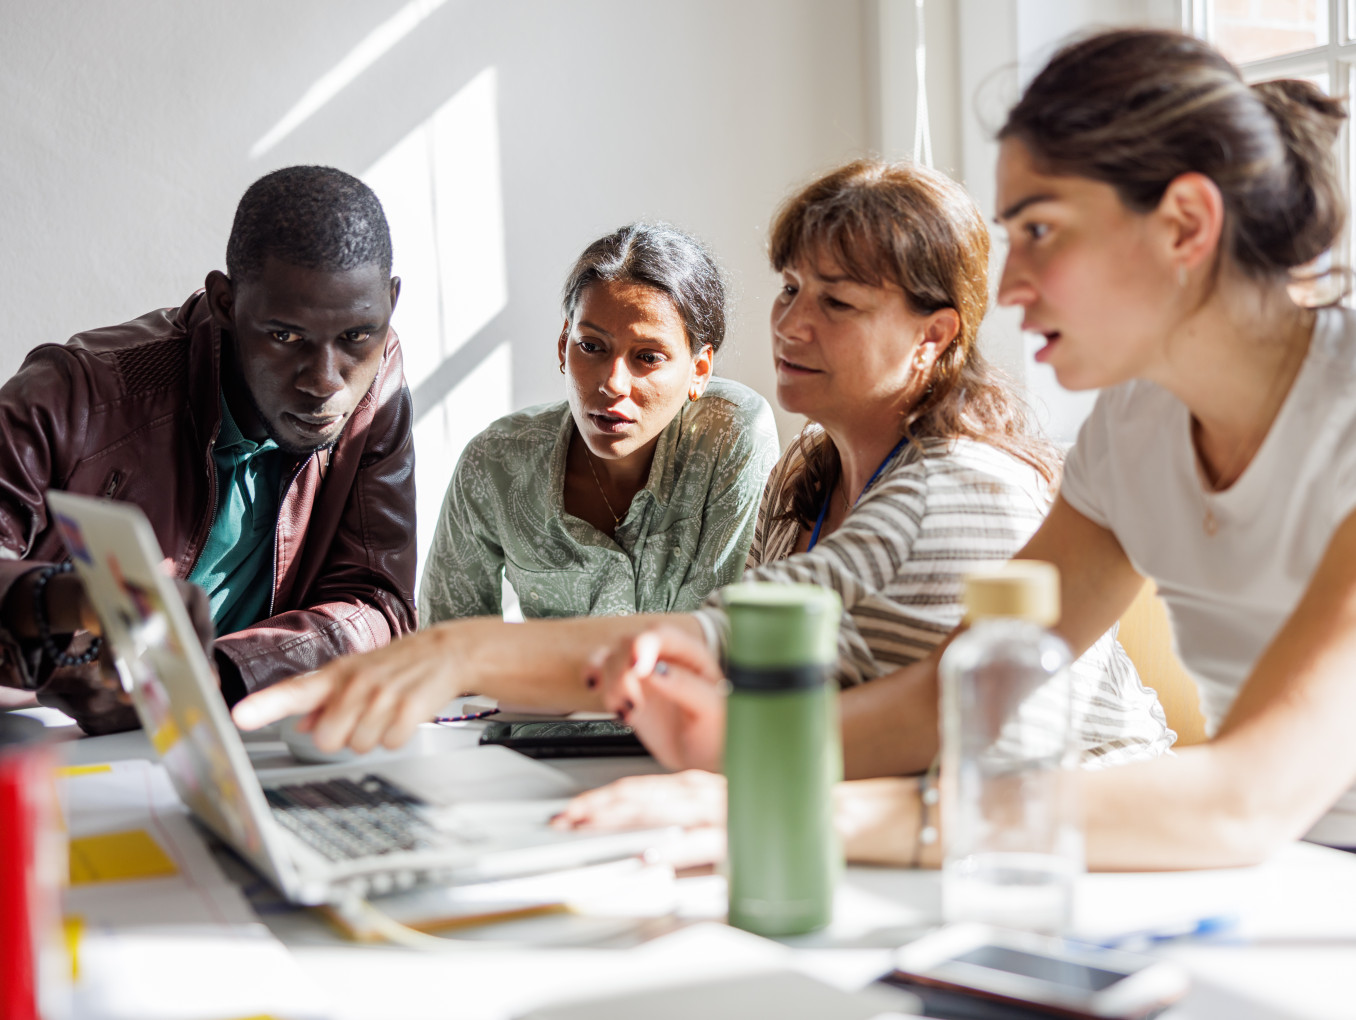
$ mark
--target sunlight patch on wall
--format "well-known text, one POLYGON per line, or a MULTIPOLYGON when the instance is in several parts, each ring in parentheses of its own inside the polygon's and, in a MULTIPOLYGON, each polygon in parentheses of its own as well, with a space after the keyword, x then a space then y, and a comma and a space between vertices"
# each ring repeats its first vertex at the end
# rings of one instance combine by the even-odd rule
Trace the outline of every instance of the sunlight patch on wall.
POLYGON ((509 344, 493 335, 491 324, 508 302, 496 71, 489 67, 470 81, 430 117, 389 150, 361 176, 382 200, 392 232, 396 274, 402 277, 402 293, 392 322, 402 339, 407 380, 414 394, 419 565, 421 571, 448 481, 465 442, 512 407, 512 376, 509 344))
POLYGON ((508 285, 499 133, 497 76, 494 68, 486 68, 435 114, 430 131, 430 150, 434 184, 436 235, 439 240, 445 331, 456 347, 480 331, 508 304, 508 285))
POLYGON ((508 413, 511 372, 511 345, 505 341, 496 346, 447 396, 439 406, 416 422, 414 429, 417 496, 416 501, 419 583, 448 483, 457 460, 466 443, 494 419, 508 413))
POLYGON ((443 4, 447 0, 412 0, 384 22, 372 30, 329 71, 316 80, 282 118, 250 148, 250 159, 258 159, 269 152, 330 101, 344 88, 360 76, 443 4))

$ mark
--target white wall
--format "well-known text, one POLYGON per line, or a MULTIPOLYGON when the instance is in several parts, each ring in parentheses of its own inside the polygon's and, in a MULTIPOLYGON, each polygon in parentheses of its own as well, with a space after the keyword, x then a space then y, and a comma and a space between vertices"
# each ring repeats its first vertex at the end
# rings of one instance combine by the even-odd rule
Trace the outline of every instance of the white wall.
MULTIPOLYGON (((418 424, 421 549, 461 443, 497 413, 563 395, 554 352, 563 275, 585 242, 632 219, 665 218, 707 240, 729 270, 735 296, 735 321, 717 370, 773 392, 765 313, 776 285, 764 262, 765 231, 774 206, 797 182, 866 148, 862 5, 852 0, 688 0, 660 5, 619 0, 515 0, 488 5, 462 0, 241 0, 213 5, 157 0, 102 5, 51 0, 41 4, 7 4, 0 40, 0 219, 0 278, 8 325, 0 344, 0 375, 11 375, 30 346, 181 301, 221 261, 235 203, 249 182, 276 166, 309 161, 335 165, 369 179, 389 208, 405 290, 395 322, 405 342, 418 424)), ((783 416, 784 439, 799 424, 783 416)))
MULTIPOLYGON (((908 156, 913 140, 914 0, 569 0, 298 0, 192 4, 162 0, 107 5, 50 0, 41 4, 6 4, 0 46, 0 286, 8 324, 0 343, 0 378, 9 376, 32 345, 181 301, 221 261, 235 203, 248 183, 276 166, 308 161, 336 165, 367 178, 387 204, 405 288, 397 315, 416 403, 422 550, 448 477, 463 441, 499 413, 562 395, 554 357, 560 283, 575 254, 593 237, 635 218, 664 218, 706 239, 730 271, 736 315, 718 370, 773 395, 765 313, 777 283, 764 264, 765 231, 775 204, 814 172, 868 150, 908 156)), ((1056 38, 1085 24, 1175 19, 1176 0, 927 0, 928 84, 936 164, 958 175, 992 213, 993 130, 1018 88, 1014 68, 1040 59, 1056 38)), ((995 314, 982 335, 986 350, 1020 379, 1024 350, 1011 312, 995 314)), ((1054 405, 1056 431, 1080 414, 1037 373, 1030 385, 1054 405)), ((784 441, 800 424, 779 414, 784 441)))

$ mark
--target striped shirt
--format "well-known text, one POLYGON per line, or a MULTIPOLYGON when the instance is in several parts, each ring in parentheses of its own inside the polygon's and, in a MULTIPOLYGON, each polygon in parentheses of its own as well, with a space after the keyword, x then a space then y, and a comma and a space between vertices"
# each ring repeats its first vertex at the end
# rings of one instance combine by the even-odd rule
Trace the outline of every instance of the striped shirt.
MULTIPOLYGON (((905 447, 855 505, 840 527, 807 552, 793 552, 801 529, 794 521, 772 520, 802 465, 798 444, 793 444, 776 465, 765 488, 743 581, 809 582, 837 591, 845 608, 839 635, 838 682, 847 688, 925 658, 961 623, 964 574, 977 568, 1013 557, 1032 535, 1048 511, 1049 493, 1039 474, 1024 462, 988 444, 959 440, 925 440, 905 447)), ((1106 766, 1163 754, 1174 740, 1154 691, 1145 687, 1111 630, 1073 666, 1077 742, 1085 768, 1106 766)), ((697 614, 709 636, 722 643, 727 625, 717 592, 697 614)))

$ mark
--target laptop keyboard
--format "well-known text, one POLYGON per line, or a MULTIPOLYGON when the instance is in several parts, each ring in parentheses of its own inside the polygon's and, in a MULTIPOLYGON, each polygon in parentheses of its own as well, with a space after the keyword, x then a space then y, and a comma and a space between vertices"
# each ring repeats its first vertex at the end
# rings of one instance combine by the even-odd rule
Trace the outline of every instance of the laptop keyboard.
POLYGON ((400 851, 425 849, 433 845, 435 831, 418 811, 425 803, 413 794, 378 776, 369 774, 357 780, 343 779, 266 788, 265 794, 276 820, 331 861, 342 861, 400 851))

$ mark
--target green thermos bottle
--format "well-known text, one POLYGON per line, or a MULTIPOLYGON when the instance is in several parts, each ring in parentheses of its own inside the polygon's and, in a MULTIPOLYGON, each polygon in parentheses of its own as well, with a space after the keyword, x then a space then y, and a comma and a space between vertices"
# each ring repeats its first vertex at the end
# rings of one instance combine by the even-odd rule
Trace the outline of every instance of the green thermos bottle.
POLYGON ((809 584, 752 583, 729 586, 721 592, 731 628, 726 667, 732 690, 728 696, 725 765, 728 787, 729 923, 764 936, 794 935, 822 928, 831 920, 834 889, 843 860, 833 828, 831 791, 843 774, 834 672, 842 603, 835 592, 809 584))

